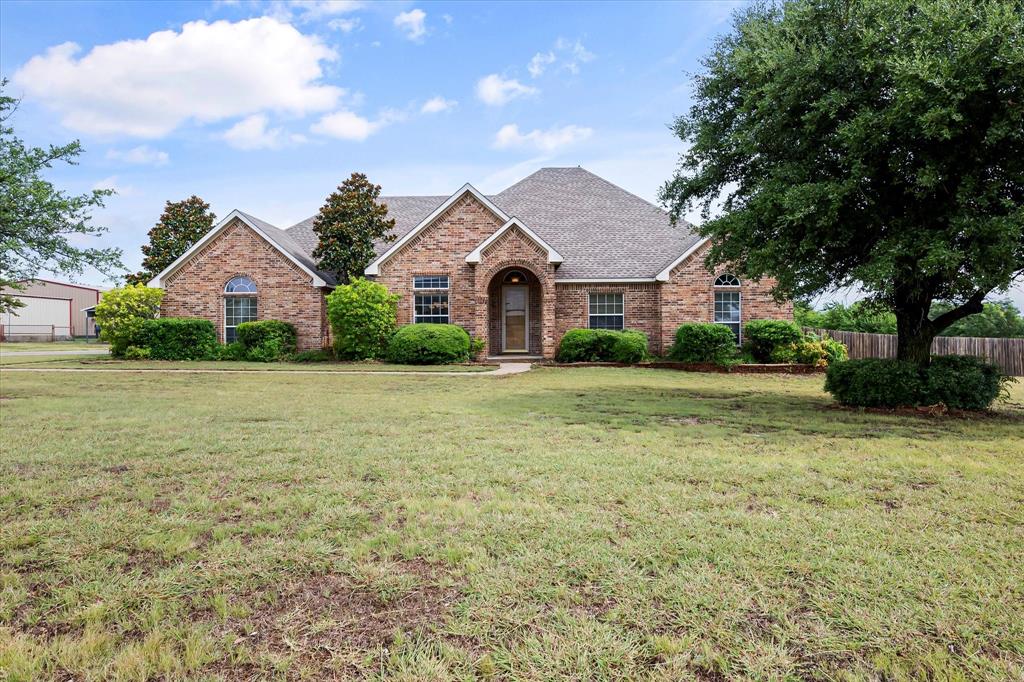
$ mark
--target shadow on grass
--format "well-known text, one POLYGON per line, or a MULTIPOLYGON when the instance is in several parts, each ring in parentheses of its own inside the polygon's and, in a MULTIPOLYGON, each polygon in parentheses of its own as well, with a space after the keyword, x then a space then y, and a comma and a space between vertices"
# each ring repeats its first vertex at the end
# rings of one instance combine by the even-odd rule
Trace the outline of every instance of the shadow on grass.
POLYGON ((862 411, 837 409, 831 398, 775 390, 769 385, 758 391, 703 386, 698 388, 653 388, 638 386, 607 386, 588 392, 584 389, 549 389, 503 396, 487 403, 484 409, 499 411, 511 416, 559 420, 568 425, 598 425, 606 428, 640 431, 655 428, 690 428, 708 425, 738 433, 790 435, 796 439, 806 436, 855 439, 902 438, 928 440, 970 435, 977 437, 981 428, 986 439, 1019 435, 1024 416, 1012 413, 994 413, 967 419, 961 416, 924 416, 900 414, 881 414, 862 411))

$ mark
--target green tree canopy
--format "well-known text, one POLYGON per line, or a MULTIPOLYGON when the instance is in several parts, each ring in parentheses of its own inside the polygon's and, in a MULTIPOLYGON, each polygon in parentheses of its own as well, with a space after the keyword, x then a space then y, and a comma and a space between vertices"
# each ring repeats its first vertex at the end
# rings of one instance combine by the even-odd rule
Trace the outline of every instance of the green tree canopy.
POLYGON ((345 181, 328 198, 314 219, 313 228, 319 240, 313 255, 321 269, 335 274, 339 283, 344 284, 362 275, 366 267, 374 259, 374 240, 388 242, 394 239, 391 233, 396 221, 387 217, 387 206, 378 202, 381 189, 379 185, 373 185, 363 173, 354 173, 345 181))
POLYGON ((737 15, 731 32, 717 41, 696 81, 695 105, 675 122, 675 133, 688 145, 674 178, 663 187, 662 196, 676 218, 695 204, 703 207, 702 233, 712 239, 709 264, 731 263, 747 277, 775 277, 777 297, 803 297, 854 284, 896 314, 900 357, 927 365, 932 338, 957 320, 981 311, 984 296, 1007 287, 1024 272, 1024 12, 1020 0, 795 0, 757 5, 737 15), (935 318, 928 315, 935 299, 954 303, 935 318), (723 213, 712 219, 711 210, 721 200, 723 213))
POLYGON ((0 312, 7 312, 21 305, 9 292, 22 288, 17 282, 35 277, 42 270, 76 275, 89 266, 110 276, 122 268, 120 249, 84 247, 79 245, 82 237, 96 237, 108 231, 105 227, 92 225, 91 210, 103 207, 104 198, 113 194, 113 190, 101 189, 74 197, 56 188, 42 176, 44 172, 60 162, 74 165, 82 150, 78 140, 65 145, 40 148, 27 146, 16 135, 9 122, 16 110, 18 101, 2 93, 7 81, 0 82, 0 290, 5 290, 8 295, 0 295, 0 312))
POLYGON ((142 246, 143 259, 142 264, 143 270, 127 277, 128 284, 145 284, 171 264, 192 246, 213 227, 216 217, 210 210, 210 205, 194 195, 186 199, 176 202, 167 201, 164 210, 155 226, 148 232, 149 244, 142 246))

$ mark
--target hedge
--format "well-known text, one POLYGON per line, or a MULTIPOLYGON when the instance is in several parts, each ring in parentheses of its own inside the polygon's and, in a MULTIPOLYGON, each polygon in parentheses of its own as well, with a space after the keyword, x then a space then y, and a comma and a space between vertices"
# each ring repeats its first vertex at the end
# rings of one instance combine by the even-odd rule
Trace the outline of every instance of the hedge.
POLYGON ((566 332, 561 339, 555 358, 561 362, 616 362, 630 364, 640 362, 648 357, 648 339, 644 333, 633 330, 618 331, 595 329, 573 329, 566 332))
POLYGON ((722 324, 708 323, 686 323, 677 328, 674 343, 668 354, 670 359, 681 362, 722 364, 736 355, 736 340, 732 331, 722 324))
POLYGON ((392 362, 400 364, 427 365, 435 365, 469 361, 471 343, 469 335, 464 329, 456 325, 446 324, 411 324, 399 328, 390 341, 387 352, 387 358, 392 362))
POLYGON ((271 362, 279 360, 295 352, 297 335, 295 328, 292 324, 277 320, 261 320, 241 323, 237 327, 237 337, 245 351, 245 359, 260 362, 271 362))
POLYGON ((148 358, 158 360, 194 360, 211 359, 217 357, 217 340, 213 322, 203 319, 169 317, 143 320, 140 327, 133 335, 128 346, 125 350, 125 356, 134 359, 148 358))
POLYGON ((865 359, 842 362, 829 366, 826 375, 825 389, 842 405, 869 407, 897 407, 942 404, 955 409, 986 409, 999 397, 1009 379, 1002 374, 999 368, 975 357, 965 356, 940 356, 932 359, 930 366, 923 369, 914 363, 891 359, 865 359))
POLYGON ((793 322, 782 320, 754 320, 746 324, 744 328, 744 346, 757 362, 764 363, 773 362, 772 355, 779 348, 792 344, 798 344, 804 339, 804 335, 800 327, 793 322))

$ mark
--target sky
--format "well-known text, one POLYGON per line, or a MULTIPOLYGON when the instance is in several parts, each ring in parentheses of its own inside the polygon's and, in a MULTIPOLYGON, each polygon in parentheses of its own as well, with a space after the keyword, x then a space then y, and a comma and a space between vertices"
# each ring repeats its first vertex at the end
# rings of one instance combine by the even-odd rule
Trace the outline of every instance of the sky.
MULTIPOLYGON (((237 208, 285 228, 315 213, 329 193, 354 171, 364 172, 388 194, 451 194, 466 182, 493 194, 542 167, 580 165, 646 199, 656 202, 659 187, 671 176, 682 147, 668 126, 690 106, 692 77, 717 36, 727 31, 739 2, 512 3, 213 0, 209 2, 26 2, 0 1, 0 75, 11 80, 7 93, 23 100, 12 123, 18 135, 33 145, 49 145, 79 139, 85 151, 76 166, 55 168, 47 177, 71 193, 109 187, 117 192, 96 215, 96 222, 109 228, 101 243, 122 248, 128 269, 139 270, 142 245, 166 202, 199 195, 222 217, 237 208)), ((76 280, 102 284, 99 273, 86 272, 76 280)))

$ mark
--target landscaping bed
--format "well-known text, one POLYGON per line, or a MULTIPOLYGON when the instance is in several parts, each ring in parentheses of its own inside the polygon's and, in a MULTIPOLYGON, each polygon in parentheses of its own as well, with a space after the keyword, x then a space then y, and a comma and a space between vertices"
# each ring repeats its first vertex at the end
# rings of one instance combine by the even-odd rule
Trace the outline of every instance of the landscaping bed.
POLYGON ((704 372, 750 374, 823 374, 826 368, 812 365, 789 363, 765 364, 736 364, 726 365, 711 363, 689 363, 669 361, 653 361, 638 363, 590 362, 571 363, 549 362, 544 366, 563 367, 632 367, 656 369, 664 369, 693 372, 704 372))

